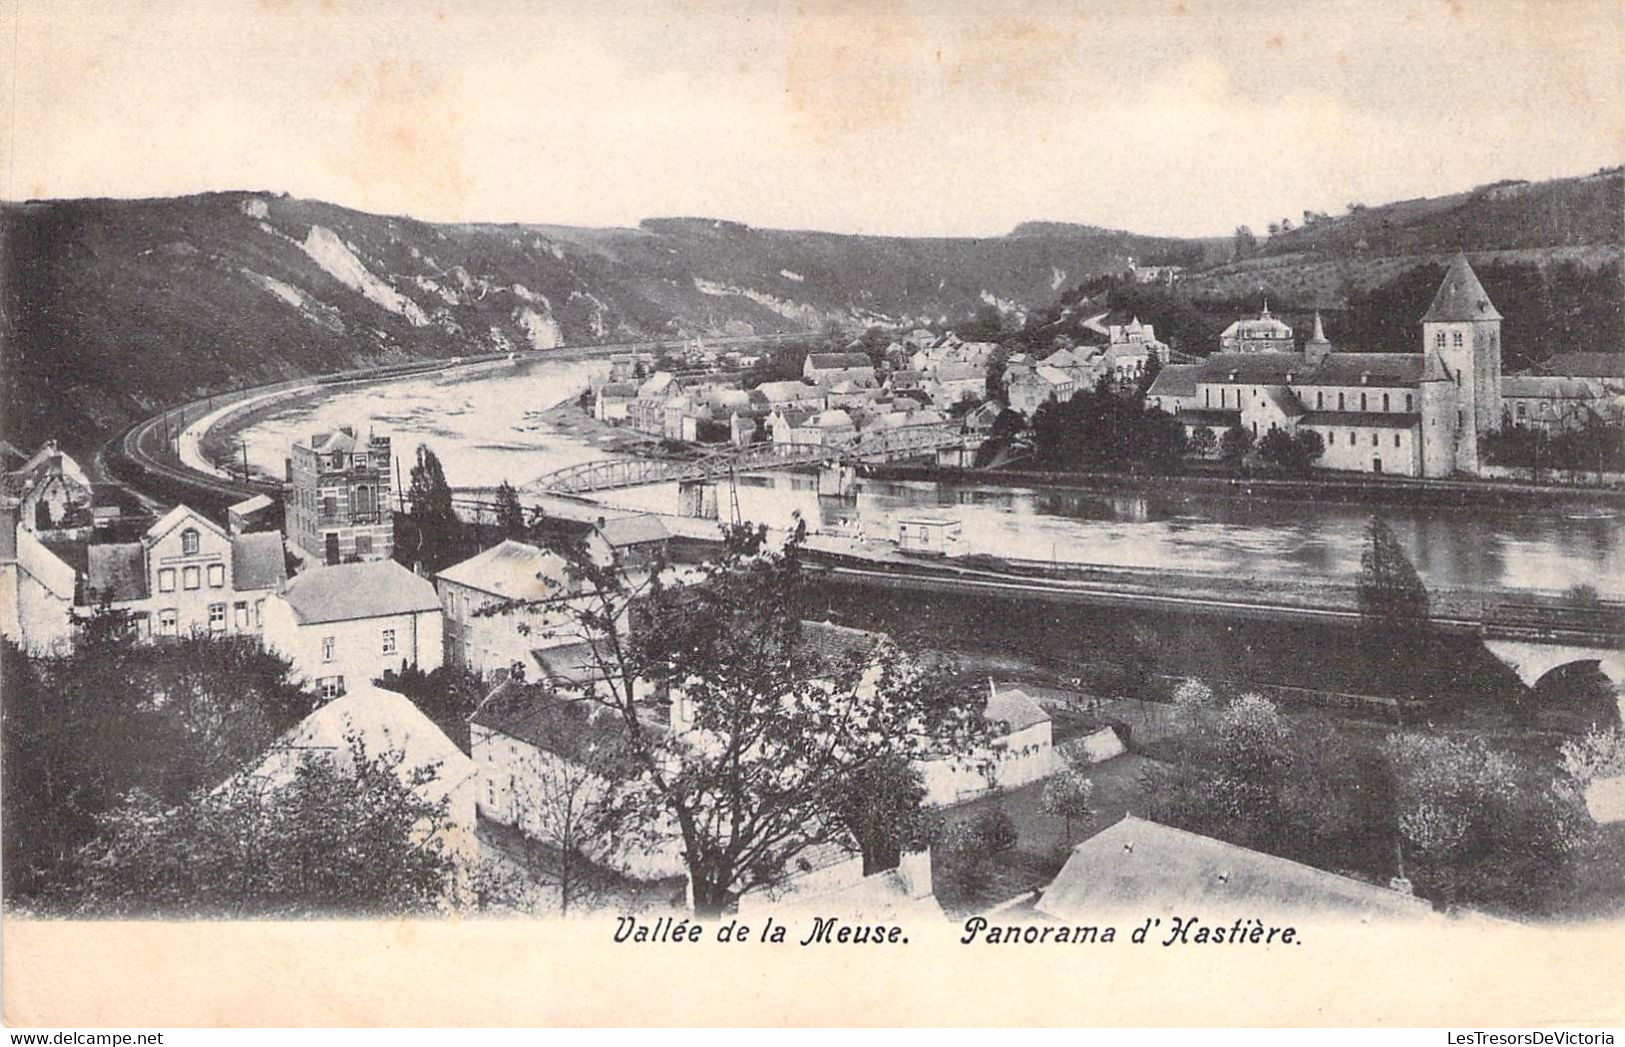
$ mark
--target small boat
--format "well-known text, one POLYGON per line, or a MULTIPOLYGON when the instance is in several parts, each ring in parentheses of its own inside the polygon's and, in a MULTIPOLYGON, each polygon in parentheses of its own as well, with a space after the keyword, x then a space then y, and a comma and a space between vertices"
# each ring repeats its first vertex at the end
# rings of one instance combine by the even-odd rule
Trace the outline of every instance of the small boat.
POLYGON ((1564 514, 1566 519, 1577 521, 1589 521, 1615 519, 1620 515, 1619 511, 1602 508, 1598 507, 1564 514))

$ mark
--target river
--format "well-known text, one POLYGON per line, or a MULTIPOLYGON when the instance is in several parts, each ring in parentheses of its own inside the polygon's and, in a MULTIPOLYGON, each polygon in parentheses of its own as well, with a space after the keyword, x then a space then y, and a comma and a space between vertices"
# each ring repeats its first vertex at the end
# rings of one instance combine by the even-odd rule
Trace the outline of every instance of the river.
MULTIPOLYGON (((961 521, 965 551, 1028 559, 1233 573, 1239 578, 1298 580, 1356 575, 1371 512, 1356 505, 1184 493, 1133 495, 951 483, 862 481, 853 500, 819 499, 811 476, 783 474, 740 478, 738 496, 743 517, 782 526, 798 514, 815 528, 877 537, 894 533, 897 519, 922 514, 961 521)), ((454 487, 493 486, 505 479, 519 486, 551 470, 606 454, 579 436, 558 432, 539 418, 546 409, 577 394, 600 363, 534 362, 488 374, 413 379, 336 391, 319 401, 293 404, 243 431, 250 464, 278 475, 291 440, 344 423, 391 434, 404 473, 419 442, 436 450, 454 487)), ((1587 583, 1607 597, 1625 598, 1625 519, 1579 505, 1517 511, 1390 505, 1381 511, 1430 587, 1562 590, 1587 583)), ((605 502, 672 514, 678 510, 674 483, 605 493, 605 502)), ((726 514, 728 491, 719 493, 726 514)))

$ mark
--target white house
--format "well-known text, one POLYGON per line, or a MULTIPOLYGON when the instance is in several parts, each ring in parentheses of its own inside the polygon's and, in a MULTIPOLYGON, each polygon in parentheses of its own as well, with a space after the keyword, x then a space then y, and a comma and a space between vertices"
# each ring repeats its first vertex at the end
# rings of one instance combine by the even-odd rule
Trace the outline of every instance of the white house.
POLYGON ((557 553, 510 539, 438 573, 436 581, 444 617, 445 663, 483 675, 508 669, 516 662, 528 662, 532 650, 574 642, 578 636, 567 600, 573 590, 565 559, 557 553))
POLYGON ((440 599, 431 583, 391 560, 314 567, 292 579, 283 593, 266 601, 264 635, 266 645, 288 657, 296 670, 315 684, 329 698, 365 685, 389 671, 414 666, 426 672, 439 668, 443 660, 443 622, 440 599))
POLYGON ((943 807, 968 800, 996 789, 1014 789, 1049 776, 1056 771, 1051 717, 1036 701, 1018 689, 1007 686, 1001 689, 990 682, 990 695, 983 712, 989 728, 989 741, 982 750, 960 757, 943 758, 918 764, 927 792, 926 803, 943 807))
POLYGON ((629 382, 609 382, 598 388, 595 403, 595 419, 609 423, 628 420, 630 405, 638 396, 638 387, 629 382))
POLYGON ((11 509, 0 511, 0 633, 24 651, 33 654, 61 653, 71 647, 73 636, 71 617, 77 579, 74 569, 59 558, 29 530, 19 526, 11 509))
POLYGON ((138 542, 93 544, 87 548, 87 580, 83 596, 87 611, 103 606, 130 614, 139 636, 170 637, 201 633, 220 635, 261 632, 265 602, 284 587, 286 574, 283 539, 279 531, 231 535, 200 514, 182 504, 152 525, 138 542))
POLYGON ((276 785, 291 781, 302 761, 312 758, 331 759, 343 770, 353 771, 357 755, 369 759, 398 753, 400 759, 393 770, 401 782, 426 801, 443 807, 443 815, 433 824, 421 823, 412 827, 412 842, 439 847, 453 861, 454 875, 445 892, 446 906, 456 908, 471 900, 471 879, 480 858, 475 832, 477 780, 474 763, 405 696, 366 683, 322 705, 284 735, 251 775, 276 785))

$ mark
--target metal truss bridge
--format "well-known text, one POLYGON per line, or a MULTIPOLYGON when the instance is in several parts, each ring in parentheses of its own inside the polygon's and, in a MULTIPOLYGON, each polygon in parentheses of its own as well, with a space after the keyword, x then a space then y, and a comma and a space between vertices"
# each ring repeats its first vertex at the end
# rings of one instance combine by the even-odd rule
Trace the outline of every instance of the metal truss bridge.
POLYGON ((898 460, 932 454, 939 448, 963 443, 962 434, 921 427, 917 430, 902 429, 869 435, 849 444, 758 444, 743 448, 718 451, 692 459, 629 458, 593 460, 543 475, 526 486, 531 490, 559 494, 579 494, 665 482, 721 479, 732 475, 843 462, 858 464, 898 460))

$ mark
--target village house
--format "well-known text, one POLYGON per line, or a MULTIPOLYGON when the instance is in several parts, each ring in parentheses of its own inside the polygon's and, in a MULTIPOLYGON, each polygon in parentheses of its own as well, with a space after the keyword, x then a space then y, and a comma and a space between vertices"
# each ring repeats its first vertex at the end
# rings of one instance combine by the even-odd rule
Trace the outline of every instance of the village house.
POLYGON ((1337 351, 1326 337, 1319 316, 1302 352, 1218 352, 1196 366, 1197 407, 1187 407, 1183 398, 1165 398, 1159 407, 1171 414, 1177 410, 1188 432, 1205 424, 1221 437, 1226 428, 1241 426, 1258 439, 1271 429, 1315 431, 1326 447, 1317 465, 1324 468, 1434 477, 1479 473, 1478 437, 1501 426, 1503 419, 1500 319, 1464 255, 1457 254, 1422 321, 1421 352, 1353 353, 1337 351))
POLYGON ((1255 318, 1242 318, 1231 323, 1220 335, 1219 351, 1225 353, 1272 352, 1291 352, 1294 347, 1292 328, 1272 315, 1266 301, 1259 316, 1255 318))
POLYGON ((594 416, 598 421, 613 423, 628 420, 630 406, 637 398, 637 387, 629 382, 610 382, 599 387, 595 395, 594 416))
POLYGON ((930 372, 924 385, 934 403, 945 408, 966 400, 982 400, 986 393, 986 371, 984 367, 966 363, 942 364, 930 372))
POLYGON ((857 380, 847 379, 835 383, 828 387, 824 400, 824 407, 831 409, 847 409, 864 407, 874 402, 880 392, 880 386, 871 379, 863 379, 857 380))
POLYGON ((26 653, 37 655, 62 654, 72 647, 74 631, 72 616, 78 578, 75 570, 52 551, 31 531, 20 526, 14 509, 0 509, 0 634, 26 653))
POLYGON ((773 442, 780 446, 837 446, 852 442, 856 436, 856 426, 850 414, 843 410, 828 410, 817 412, 789 409, 779 409, 774 412, 770 424, 773 442))
POLYGON ((1007 382, 1006 393, 1009 407, 1031 417, 1040 405, 1051 400, 1065 402, 1071 399, 1076 391, 1075 381, 1067 372, 1051 367, 1041 365, 1034 370, 1021 372, 1007 382))
POLYGON ((1137 358, 1142 371, 1148 358, 1154 358, 1163 363, 1169 361, 1170 347, 1156 337, 1154 326, 1150 324, 1142 324, 1138 317, 1134 316, 1127 325, 1109 325, 1108 330, 1108 350, 1118 350, 1111 358, 1114 362, 1121 357, 1137 358))
POLYGON ((276 504, 268 495, 258 494, 231 505, 227 512, 228 530, 233 535, 263 532, 277 530, 278 516, 276 512, 276 504))
POLYGON ((361 440, 352 427, 345 426, 328 433, 313 434, 306 443, 294 443, 286 464, 285 520, 289 540, 318 562, 333 564, 355 560, 388 560, 393 554, 393 521, 391 501, 393 459, 389 437, 373 435, 361 440))
POLYGON ((474 763, 404 695, 369 684, 360 685, 320 706, 275 743, 248 777, 279 786, 290 783, 306 759, 330 760, 338 771, 354 774, 356 759, 370 760, 385 757, 395 761, 392 771, 401 784, 438 810, 438 816, 411 826, 409 838, 412 843, 437 850, 451 860, 452 873, 441 899, 448 910, 470 905, 480 856, 475 834, 478 781, 474 763))
MULTIPOLYGON (((578 811, 622 784, 593 773, 584 747, 592 743, 594 717, 608 715, 581 698, 598 672, 581 648, 567 647, 547 650, 549 663, 558 663, 558 669, 547 669, 549 687, 529 686, 523 678, 505 679, 483 700, 470 719, 470 752, 477 776, 476 806, 479 816, 520 831, 533 839, 551 840, 561 815, 557 808, 561 782, 574 786, 578 811), (577 717, 581 722, 568 729, 566 717, 577 717)), ((649 880, 682 875, 686 870, 678 834, 670 829, 645 841, 632 834, 592 834, 581 842, 589 859, 632 877, 649 880)), ((669 723, 651 707, 641 725, 657 737, 670 731, 669 723)))
POLYGON ((843 381, 856 381, 865 380, 872 384, 877 384, 874 367, 868 355, 863 353, 813 353, 808 355, 804 363, 803 378, 807 381, 827 388, 843 381))
POLYGON ((975 752, 926 761, 918 764, 926 790, 926 803, 935 806, 949 806, 1001 789, 1016 789, 1054 774, 1057 769, 1053 744, 1052 717, 1026 692, 1007 686, 1001 688, 989 681, 989 697, 983 711, 988 727, 988 741, 975 752))
POLYGON ((659 517, 650 513, 633 513, 615 517, 599 517, 584 539, 587 557, 600 568, 614 568, 626 574, 636 576, 667 560, 671 535, 659 517))
POLYGON ((394 561, 384 560, 307 569, 291 580, 283 592, 266 600, 264 615, 265 646, 281 653, 305 679, 330 698, 380 678, 384 673, 414 667, 426 673, 441 667, 444 658, 442 605, 433 585, 394 561))
POLYGON ((260 634, 265 607, 286 585, 286 564, 282 533, 273 531, 232 536, 184 504, 171 510, 134 542, 88 545, 83 601, 85 614, 103 607, 130 615, 132 627, 138 637, 177 637, 197 633, 213 635, 260 634))
POLYGON ((1590 377, 1577 378, 1525 374, 1504 376, 1501 385, 1506 423, 1554 433, 1580 429, 1597 424, 1620 424, 1625 421, 1625 380, 1615 380, 1610 390, 1608 380, 1590 377))
POLYGON ((1076 845, 1055 880, 1044 891, 1034 907, 1040 915, 1068 924, 1084 924, 1152 906, 1158 911, 1197 915, 1207 926, 1228 928, 1232 921, 1267 914, 1272 917, 1312 917, 1323 920, 1432 919, 1431 907, 1405 890, 1378 886, 1127 814, 1113 825, 1076 845))
POLYGON ((778 408, 811 409, 821 409, 824 405, 824 388, 801 381, 774 381, 761 383, 754 391, 761 394, 769 405, 770 410, 778 408))
POLYGON ((29 458, 6 475, 0 489, 4 502, 16 508, 18 525, 37 534, 62 534, 91 529, 92 525, 93 485, 77 462, 59 449, 55 440, 45 443, 29 458))
POLYGON ((575 615, 568 602, 574 591, 565 559, 557 553, 510 539, 438 573, 436 583, 444 619, 445 664, 481 675, 509 670, 516 662, 528 662, 532 650, 578 641, 575 615))

